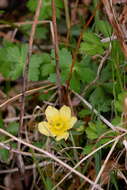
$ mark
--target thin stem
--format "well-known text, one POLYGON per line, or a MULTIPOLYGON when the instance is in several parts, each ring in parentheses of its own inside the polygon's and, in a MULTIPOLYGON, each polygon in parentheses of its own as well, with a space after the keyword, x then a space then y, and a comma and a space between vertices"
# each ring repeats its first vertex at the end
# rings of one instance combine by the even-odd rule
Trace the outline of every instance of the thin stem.
POLYGON ((54 32, 54 40, 55 38, 54 42, 53 46, 54 45, 55 56, 56 64, 56 76, 58 91, 59 100, 59 104, 62 105, 62 98, 61 87, 61 83, 60 70, 59 55, 58 39, 57 31, 56 18, 56 11, 55 2, 56 1, 52 0, 52 20, 54 32))

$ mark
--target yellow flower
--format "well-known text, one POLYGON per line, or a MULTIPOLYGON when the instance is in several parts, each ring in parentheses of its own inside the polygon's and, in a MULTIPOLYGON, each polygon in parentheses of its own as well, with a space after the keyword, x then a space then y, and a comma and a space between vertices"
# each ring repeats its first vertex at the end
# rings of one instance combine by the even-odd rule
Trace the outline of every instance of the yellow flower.
POLYGON ((65 140, 69 137, 69 133, 68 130, 72 128, 75 123, 76 123, 77 119, 76 117, 71 116, 71 109, 67 106, 63 105, 60 110, 58 110, 55 108, 51 106, 48 106, 45 112, 47 121, 48 122, 44 121, 39 123, 38 125, 38 129, 40 132, 41 133, 47 136, 57 137, 56 138, 57 142, 58 141, 62 139, 66 139, 65 140))

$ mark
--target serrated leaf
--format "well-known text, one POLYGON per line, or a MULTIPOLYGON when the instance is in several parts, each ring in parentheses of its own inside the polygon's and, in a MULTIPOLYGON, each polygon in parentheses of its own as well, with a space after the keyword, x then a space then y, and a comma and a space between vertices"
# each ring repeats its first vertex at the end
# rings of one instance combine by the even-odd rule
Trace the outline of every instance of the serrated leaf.
POLYGON ((50 74, 50 76, 48 78, 49 81, 55 83, 56 81, 56 73, 52 73, 54 74, 50 74))
POLYGON ((10 59, 9 59, 12 63, 13 61, 13 63, 9 76, 14 80, 15 80, 22 75, 23 67, 25 63, 27 54, 28 46, 27 44, 23 44, 23 45, 20 46, 22 47, 15 47, 13 51, 12 49, 14 48, 9 48, 8 53, 9 53, 8 55, 8 59, 10 56, 10 59), (13 55, 10 54, 13 52, 13 55), (11 58, 12 55, 12 60, 11 58), (15 49, 15 53, 14 51, 15 49), (9 51, 10 50, 12 51, 9 51))
POLYGON ((103 54, 104 52, 103 45, 98 36, 95 34, 91 32, 86 32, 83 34, 83 38, 84 42, 81 43, 80 47, 80 51, 81 53, 85 53, 89 55, 103 54))
POLYGON ((88 139, 93 140, 98 138, 104 133, 108 130, 106 126, 99 121, 95 123, 91 122, 90 121, 89 125, 86 130, 85 129, 88 139))
MULTIPOLYGON (((43 0, 42 5, 43 5, 41 9, 39 19, 44 18, 42 19, 46 18, 44 19, 48 18, 47 19, 52 16, 51 1, 52 0, 43 0)), ((35 11, 37 7, 37 1, 33 0, 29 0, 27 3, 27 5, 28 9, 32 12, 36 12, 35 11)), ((57 18, 60 18, 60 13, 61 13, 59 9, 62 8, 63 8, 63 2, 59 1, 56 1, 56 14, 57 18)))
POLYGON ((109 23, 109 22, 101 20, 98 20, 97 23, 96 23, 99 30, 105 37, 110 37, 112 33, 112 29, 110 24, 109 23))
POLYGON ((18 62, 19 64, 20 54, 21 56, 19 48, 16 46, 12 47, 7 48, 7 53, 6 57, 7 61, 16 62, 18 62))
POLYGON ((82 42, 80 46, 80 51, 81 53, 85 53, 92 56, 99 54, 102 55, 104 52, 104 50, 102 46, 95 44, 84 42, 82 42))
POLYGON ((69 67, 72 63, 72 57, 71 53, 66 49, 64 48, 60 50, 59 53, 60 63, 61 67, 66 68, 64 67, 68 68, 69 68, 69 67))
POLYGON ((85 32, 83 35, 83 39, 86 43, 87 42, 91 44, 95 44, 99 46, 102 46, 102 44, 98 36, 95 34, 91 32, 85 32))
POLYGON ((55 64, 54 66, 51 62, 50 64, 46 64, 42 65, 41 70, 41 75, 45 77, 50 75, 50 74, 55 72, 55 64))
POLYGON ((28 76, 29 80, 36 81, 40 80, 39 79, 40 69, 39 70, 40 65, 42 62, 42 58, 41 54, 40 56, 36 54, 37 55, 32 55, 31 59, 30 60, 29 72, 28 76))

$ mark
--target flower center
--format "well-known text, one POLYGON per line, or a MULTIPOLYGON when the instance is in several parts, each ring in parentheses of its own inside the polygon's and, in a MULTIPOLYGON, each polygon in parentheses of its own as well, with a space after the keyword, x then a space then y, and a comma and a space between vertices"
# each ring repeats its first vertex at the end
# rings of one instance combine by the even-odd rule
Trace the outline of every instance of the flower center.
POLYGON ((62 129, 63 128, 63 124, 62 121, 59 121, 54 123, 54 127, 58 130, 62 129))

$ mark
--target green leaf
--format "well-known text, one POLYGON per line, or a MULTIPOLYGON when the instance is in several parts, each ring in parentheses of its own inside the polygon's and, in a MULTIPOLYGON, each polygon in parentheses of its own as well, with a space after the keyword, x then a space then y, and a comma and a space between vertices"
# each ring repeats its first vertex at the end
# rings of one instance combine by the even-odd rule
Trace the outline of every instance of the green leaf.
POLYGON ((91 114, 91 111, 88 109, 82 109, 82 110, 78 112, 78 116, 81 118, 85 118, 83 117, 87 116, 91 114))
POLYGON ((36 29, 35 37, 39 39, 46 39, 47 37, 48 29, 41 26, 38 26, 36 29))
POLYGON ((73 130, 71 132, 73 136, 75 136, 83 134, 85 130, 84 123, 82 120, 78 120, 73 127, 73 130))
POLYGON ((111 101, 110 97, 107 96, 103 88, 104 87, 97 87, 92 93, 89 98, 90 101, 94 108, 95 107, 100 113, 100 111, 105 112, 109 111, 111 106, 111 101))
POLYGON ((4 161, 2 162, 7 162, 9 157, 9 151, 3 148, 0 148, 0 160, 4 161))
POLYGON ((50 76, 48 78, 49 81, 55 83, 56 81, 56 73, 52 73, 54 74, 50 74, 50 76))
POLYGON ((15 80, 22 75, 23 67, 25 63, 27 54, 28 46, 27 44, 23 44, 23 45, 20 46, 22 47, 17 47, 16 45, 15 49, 13 46, 13 48, 9 48, 7 52, 8 53, 7 56, 10 61, 14 63, 13 64, 9 75, 13 80, 15 80))
POLYGON ((114 105, 115 103, 115 106, 116 110, 121 113, 123 112, 124 106, 124 100, 127 95, 127 92, 123 92, 119 94, 118 95, 117 101, 116 99, 114 105))
POLYGON ((102 46, 102 44, 98 36, 95 34, 91 32, 85 32, 83 35, 83 40, 88 43, 93 44, 95 44, 99 46, 102 46))
POLYGON ((82 154, 83 154, 87 155, 93 151, 93 146, 94 148, 95 144, 93 145, 86 145, 83 150, 82 154))
POLYGON ((86 130, 85 129, 88 139, 93 140, 98 138, 104 133, 109 130, 107 128, 104 124, 101 124, 103 123, 99 121, 95 123, 91 122, 90 121, 89 125, 86 130))
POLYGON ((20 48, 19 50, 18 46, 13 46, 15 47, 10 47, 7 49, 7 53, 6 57, 8 61, 14 62, 18 62, 19 64, 19 59, 21 54, 20 53, 20 48))
POLYGON ((19 127, 19 123, 13 122, 9 124, 7 130, 8 132, 16 136, 18 133, 19 127))
POLYGON ((77 92, 80 92, 80 81, 78 77, 76 72, 74 72, 71 79, 70 84, 71 89, 72 89, 77 92))
POLYGON ((97 44, 88 43, 84 42, 82 42, 80 46, 80 51, 81 53, 85 53, 92 56, 99 54, 101 55, 105 52, 104 51, 103 47, 97 44))
MULTIPOLYGON (((52 16, 51 1, 52 0, 43 0, 42 5, 42 7, 40 13, 40 17, 39 17, 40 19, 44 18, 42 19, 46 18, 44 19, 48 18, 47 19, 51 17, 52 16)), ((30 0, 27 2, 27 6, 28 8, 31 12, 35 12, 36 8, 37 8, 37 4, 38 2, 34 0, 30 0)), ((60 13, 61 15, 60 9, 63 8, 63 2, 56 0, 56 14, 57 18, 60 18, 60 13)))
POLYGON ((41 70, 41 75, 45 77, 50 75, 50 74, 55 72, 55 65, 51 63, 50 64, 46 64, 42 65, 41 70))
POLYGON ((103 45, 98 36, 95 34, 91 32, 85 32, 83 36, 84 43, 83 41, 80 46, 80 51, 81 53, 85 53, 89 55, 103 54, 104 52, 103 45))
POLYGON ((85 68, 78 67, 78 71, 76 68, 76 72, 77 71, 79 76, 83 83, 84 82, 88 83, 94 80, 96 76, 95 72, 89 68, 85 67, 87 68, 83 67, 85 68))
POLYGON ((97 23, 96 23, 99 30, 105 37, 110 37, 112 33, 112 29, 110 24, 109 23, 109 22, 101 20, 97 20, 97 23))
POLYGON ((111 123, 115 126, 117 126, 121 124, 121 117, 118 116, 114 118, 111 123))
POLYGON ((42 55, 39 55, 35 54, 37 55, 32 55, 31 59, 30 59, 29 74, 28 76, 29 80, 36 81, 40 80, 39 79, 40 71, 39 67, 40 69, 40 65, 42 62, 42 55))
POLYGON ((63 48, 59 51, 60 63, 61 67, 64 68, 69 68, 72 63, 72 55, 71 54, 67 49, 63 48))
POLYGON ((47 176, 46 179, 46 188, 47 190, 51 190, 53 188, 53 184, 51 179, 49 179, 51 178, 47 176))
POLYGON ((110 81, 108 80, 112 79, 112 73, 111 62, 107 62, 109 63, 105 66, 101 72, 100 80, 104 82, 106 81, 110 81))

